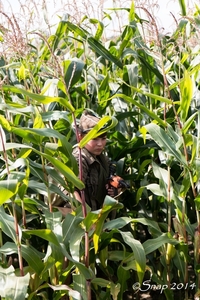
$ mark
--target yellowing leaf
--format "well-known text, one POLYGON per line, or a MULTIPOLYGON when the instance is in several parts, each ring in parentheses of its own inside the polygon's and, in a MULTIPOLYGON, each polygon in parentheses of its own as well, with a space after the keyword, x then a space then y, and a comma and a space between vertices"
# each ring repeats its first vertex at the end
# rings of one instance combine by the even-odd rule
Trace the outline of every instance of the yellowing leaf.
POLYGON ((180 102, 180 109, 181 119, 183 123, 187 118, 188 112, 188 111, 190 107, 191 102, 193 95, 193 82, 191 78, 187 72, 185 72, 185 75, 183 80, 181 81, 180 86, 181 101, 180 102))
POLYGON ((143 137, 144 144, 146 144, 146 139, 147 129, 144 127, 140 128, 139 130, 143 137))
POLYGON ((0 115, 0 123, 2 126, 4 128, 8 131, 10 132, 11 131, 11 127, 9 123, 3 115, 0 115))
POLYGON ((19 80, 25 80, 26 76, 26 73, 24 65, 22 63, 21 67, 20 67, 18 72, 19 80))

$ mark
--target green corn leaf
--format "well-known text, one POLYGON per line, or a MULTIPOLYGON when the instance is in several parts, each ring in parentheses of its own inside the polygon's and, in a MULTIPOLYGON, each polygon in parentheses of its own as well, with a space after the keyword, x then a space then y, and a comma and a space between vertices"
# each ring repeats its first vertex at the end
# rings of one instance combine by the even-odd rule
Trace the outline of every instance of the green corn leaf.
MULTIPOLYGON (((23 257, 31 268, 39 275, 40 275, 44 267, 42 260, 43 257, 44 259, 44 255, 36 250, 34 247, 21 244, 21 249, 22 255, 23 257)), ((7 255, 10 255, 15 253, 17 254, 18 253, 18 249, 15 243, 7 242, 0 248, 0 253, 7 255)))
POLYGON ((84 188, 84 183, 79 179, 78 178, 72 170, 62 162, 55 158, 47 154, 43 154, 43 155, 48 161, 52 163, 52 164, 61 174, 65 176, 68 181, 70 182, 76 187, 81 190, 84 188))
POLYGON ((122 41, 119 48, 118 55, 117 55, 119 59, 122 55, 125 48, 126 49, 130 42, 130 41, 132 38, 134 34, 132 28, 130 26, 126 26, 122 36, 122 41))
POLYGON ((178 0, 180 5, 182 15, 185 16, 187 15, 186 10, 186 5, 185 0, 178 0))
POLYGON ((113 300, 117 300, 118 299, 117 297, 120 291, 120 285, 118 282, 117 284, 112 282, 112 281, 107 280, 102 278, 96 278, 92 280, 92 283, 101 287, 101 288, 105 288, 110 289, 110 290, 109 294, 113 296, 112 297, 113 300))
MULTIPOLYGON (((166 124, 162 119, 158 117, 158 115, 150 110, 145 106, 141 104, 137 101, 130 97, 123 94, 116 94, 110 98, 110 100, 118 97, 124 99, 126 102, 131 103, 137 107, 138 107, 143 111, 150 117, 153 119, 151 120, 155 120, 160 124, 165 127, 166 125, 166 124)), ((141 93, 142 93, 147 96, 155 99, 162 102, 170 104, 171 102, 172 101, 168 99, 163 97, 148 93, 144 92, 143 92, 139 89, 136 88, 132 86, 131 88, 135 91, 141 93)))
POLYGON ((121 297, 118 299, 123 299, 123 294, 127 289, 127 284, 130 277, 130 273, 129 270, 125 269, 127 268, 123 266, 126 264, 122 265, 121 264, 118 268, 117 272, 118 280, 120 284, 121 287, 119 293, 120 293, 119 297, 121 297))
POLYGON ((196 112, 189 117, 184 123, 182 129, 183 134, 185 135, 187 133, 191 126, 194 126, 194 122, 197 115, 198 113, 199 115, 199 111, 197 112, 196 112))
POLYGON ((145 126, 144 126, 148 131, 153 139, 161 148, 165 153, 177 159, 178 161, 179 162, 187 168, 188 168, 187 163, 185 158, 177 148, 176 150, 176 148, 173 141, 162 128, 157 125, 153 123, 151 123, 145 126))
POLYGON ((132 222, 132 219, 127 217, 121 217, 116 219, 115 219, 105 223, 103 229, 106 230, 118 229, 125 227, 127 225, 132 222))
POLYGON ((146 257, 144 249, 142 245, 138 240, 134 239, 131 233, 129 232, 120 232, 123 239, 125 243, 131 247, 132 251, 133 251, 136 264, 137 273, 140 284, 141 284, 144 277, 145 270, 146 266, 146 257))
POLYGON ((179 243, 177 240, 171 237, 170 237, 168 233, 164 233, 157 237, 158 238, 148 240, 143 243, 143 245, 145 252, 146 255, 153 252, 159 248, 167 243, 169 243, 173 245, 175 245, 179 243))
POLYGON ((81 28, 70 22, 67 22, 67 25, 70 30, 81 36, 84 40, 88 42, 88 43, 91 47, 91 49, 99 55, 111 62, 115 63, 118 67, 122 69, 123 67, 123 66, 120 60, 113 55, 97 40, 93 37, 86 31, 81 28))
MULTIPOLYGON (((0 110, 6 111, 10 113, 14 116, 16 116, 16 118, 13 123, 13 124, 7 120, 5 121, 7 122, 1 122, 1 120, 0 121, 2 125, 6 130, 11 131, 11 124, 16 126, 19 125, 20 117, 21 116, 26 116, 30 114, 31 113, 35 114, 35 110, 33 106, 31 105, 27 106, 25 103, 25 106, 18 103, 17 103, 11 102, 13 103, 6 104, 4 103, 0 104, 0 110)), ((1 118, 1 114, 0 117, 1 118)))
POLYGON ((92 225, 96 223, 99 217, 99 212, 97 211, 90 211, 86 214, 88 215, 84 218, 83 223, 85 227, 86 231, 90 231, 88 230, 90 229, 92 225))
POLYGON ((59 243, 55 234, 49 229, 39 229, 35 230, 33 229, 31 230, 23 229, 23 232, 30 235, 35 235, 56 245, 59 246, 59 243))
POLYGON ((93 284, 96 284, 100 286, 101 287, 106 287, 110 288, 111 284, 112 283, 108 280, 101 278, 94 278, 92 281, 93 284))
POLYGON ((18 94, 22 94, 28 97, 33 100, 37 101, 40 103, 44 104, 48 104, 53 102, 57 102, 64 106, 64 107, 68 108, 70 112, 74 112, 75 110, 71 104, 70 104, 69 100, 61 97, 53 97, 36 94, 27 91, 27 90, 20 88, 19 88, 12 86, 7 85, 3 85, 1 88, 5 91, 12 92, 18 94))
POLYGON ((138 218, 136 219, 132 219, 132 222, 136 223, 140 223, 148 227, 148 229, 153 236, 154 237, 159 237, 162 233, 158 224, 158 223, 151 219, 143 218, 138 218))
MULTIPOLYGON (((34 144, 38 144, 39 142, 40 136, 42 140, 43 135, 41 133, 40 135, 33 131, 33 129, 25 128, 26 127, 22 128, 12 127, 11 131, 15 134, 21 137, 27 141, 27 143, 31 143, 30 142, 34 144)), ((25 148, 25 145, 22 147, 21 146, 16 144, 17 148, 25 148)), ((6 146, 8 150, 9 142, 6 146)), ((31 147, 27 145, 26 148, 30 148, 31 147)))
POLYGON ((111 282, 111 286, 110 293, 112 296, 113 300, 115 300, 119 299, 118 296, 119 292, 120 294, 121 287, 120 283, 115 283, 111 282))
POLYGON ((54 285, 50 285, 50 284, 46 287, 50 286, 54 291, 69 291, 69 296, 71 296, 73 300, 78 300, 82 299, 81 294, 77 291, 72 289, 68 286, 64 284, 56 286, 54 285))
MULTIPOLYGON (((16 233, 14 223, 14 218, 6 213, 5 212, 3 206, 0 206, 0 227, 4 233, 16 243, 17 241, 16 233)), ((18 235, 19 241, 21 241, 22 234, 21 229, 18 225, 19 237, 18 235)))
POLYGON ((186 263, 183 259, 180 254, 180 251, 176 251, 175 257, 173 258, 173 262, 178 270, 179 270, 180 274, 180 281, 183 282, 184 282, 185 274, 186 263))
POLYGON ((121 208, 124 206, 116 200, 109 196, 106 196, 104 200, 103 206, 101 210, 99 212, 99 217, 97 221, 95 230, 93 236, 93 241, 94 245, 95 253, 97 253, 99 245, 98 246, 100 235, 101 235, 105 220, 110 212, 115 209, 121 208))
MULTIPOLYGON (((156 163, 152 162, 153 172, 155 176, 155 177, 159 179, 159 187, 162 192, 163 196, 167 199, 168 191, 168 183, 170 186, 170 192, 171 194, 173 190, 173 186, 171 180, 169 180, 169 171, 159 167, 156 163)), ((147 186, 147 187, 148 188, 150 185, 147 186)), ((157 184, 152 184, 155 185, 157 184)))
POLYGON ((103 80, 102 80, 98 90, 98 101, 99 105, 103 108, 105 108, 107 104, 107 101, 105 101, 109 98, 110 94, 109 81, 109 77, 107 74, 103 80))
POLYGON ((135 19, 135 5, 133 0, 131 3, 131 5, 129 15, 129 21, 130 23, 134 21, 135 19))
POLYGON ((21 300, 25 300, 29 283, 30 278, 30 274, 28 273, 24 276, 17 276, 16 277, 14 268, 11 266, 7 269, 0 267, 0 283, 1 281, 0 288, 0 295, 5 299, 21 300))
POLYGON ((51 35, 48 39, 48 45, 45 45, 43 49, 42 53, 39 60, 38 61, 38 65, 37 63, 36 68, 40 68, 42 62, 49 59, 51 53, 54 53, 58 46, 64 34, 66 34, 67 29, 67 25, 64 21, 60 21, 62 22, 59 22, 58 26, 54 35, 51 35))
MULTIPOLYGON (((88 300, 86 284, 86 280, 85 277, 81 274, 75 274, 71 275, 73 276, 73 288, 74 290, 79 292, 80 296, 81 294, 81 299, 85 300, 88 300)), ((78 300, 80 299, 80 298, 74 298, 78 300)))
POLYGON ((0 183, 0 195, 1 193, 0 200, 0 206, 8 200, 12 198, 17 193, 20 182, 19 183, 17 179, 9 179, 5 180, 1 180, 0 183))
POLYGON ((145 168, 145 167, 149 165, 150 164, 152 160, 150 159, 146 159, 148 160, 144 160, 141 164, 139 168, 138 176, 136 177, 140 178, 140 175, 141 177, 144 172, 145 168))
MULTIPOLYGON (((29 180, 28 187, 34 191, 35 191, 40 194, 46 196, 44 197, 48 197, 48 192, 46 184, 42 182, 39 182, 35 180, 29 180)), ((49 192, 54 194, 54 193, 58 195, 62 198, 67 202, 69 201, 68 197, 61 191, 59 187, 53 184, 50 184, 49 187, 49 192)), ((41 179, 41 180, 45 180, 44 175, 40 177, 39 177, 38 172, 31 171, 31 173, 35 176, 41 179)), ((66 189, 67 191, 67 186, 66 189)), ((63 187, 65 187, 64 185, 63 187)))
POLYGON ((103 33, 104 28, 104 24, 98 20, 96 19, 89 19, 92 24, 97 24, 97 29, 94 37, 96 40, 100 40, 101 37, 103 33))
POLYGON ((146 189, 150 190, 154 195, 160 196, 165 198, 166 199, 167 199, 167 195, 166 188, 164 191, 159 184, 150 184, 146 186, 146 189))
MULTIPOLYGON (((67 163, 74 169, 77 170, 76 161, 72 153, 72 147, 70 143, 68 142, 66 137, 55 130, 50 128, 25 128, 20 128, 12 127, 12 132, 22 137, 27 140, 28 143, 31 140, 34 144, 38 144, 38 138, 39 136, 42 140, 42 137, 46 137, 48 138, 52 137, 56 138, 61 141, 60 142, 62 146, 60 149, 65 155, 67 159, 67 163)), ((31 148, 28 146, 23 145, 23 147, 21 145, 15 144, 11 144, 11 145, 7 143, 6 145, 6 149, 10 149, 12 145, 17 148, 21 147, 23 148, 31 148)), ((37 152, 41 155, 44 155, 40 152, 37 152)), ((34 149, 32 149, 36 152, 38 151, 34 149)))
POLYGON ((184 81, 183 79, 180 83, 180 92, 181 96, 180 103, 180 113, 182 122, 183 122, 187 119, 188 113, 189 107, 190 109, 191 102, 193 95, 193 82, 190 76, 187 72, 185 72, 184 81))
POLYGON ((75 230, 80 227, 80 224, 82 220, 80 217, 75 216, 71 214, 68 214, 67 218, 65 218, 62 225, 63 235, 63 242, 67 247, 70 240, 75 230))
MULTIPOLYGON (((9 169, 10 172, 19 168, 22 168, 27 166, 28 164, 27 160, 23 158, 16 159, 13 164, 10 164, 9 169)), ((0 173, 0 177, 1 176, 5 174, 8 174, 6 173, 8 172, 6 168, 4 171, 0 173)))
POLYGON ((96 52, 104 58, 110 62, 112 62, 118 66, 121 70, 123 67, 123 66, 120 60, 109 52, 103 45, 94 38, 92 37, 88 37, 87 41, 90 46, 91 46, 92 50, 96 52))
POLYGON ((75 266, 76 266, 80 273, 81 274, 86 278, 84 279, 90 279, 94 277, 93 273, 91 269, 86 267, 85 265, 74 260, 69 254, 66 249, 66 246, 64 244, 60 243, 60 246, 63 254, 68 260, 69 258, 69 261, 73 262, 75 266))
POLYGON ((81 77, 81 75, 85 65, 83 61, 79 59, 75 58, 72 58, 74 59, 64 61, 63 63, 64 71, 64 77, 67 88, 67 90, 68 90, 76 84, 81 77))
POLYGON ((60 119, 64 119, 65 120, 70 124, 69 115, 66 111, 63 111, 56 110, 52 111, 42 112, 41 114, 43 122, 54 121, 54 120, 56 121, 60 119))
POLYGON ((80 248, 82 240, 85 234, 85 231, 80 226, 74 230, 70 240, 70 252, 72 257, 75 261, 79 261, 80 259, 80 248))
POLYGON ((137 88, 138 82, 138 65, 137 63, 133 63, 130 65, 127 64, 124 68, 128 69, 127 70, 129 82, 131 87, 133 87, 137 88))

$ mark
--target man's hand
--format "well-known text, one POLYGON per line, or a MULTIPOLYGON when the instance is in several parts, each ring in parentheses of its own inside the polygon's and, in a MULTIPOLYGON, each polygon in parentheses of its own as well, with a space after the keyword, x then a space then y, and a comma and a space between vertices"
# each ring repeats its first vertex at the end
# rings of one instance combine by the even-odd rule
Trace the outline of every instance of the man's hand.
POLYGON ((118 190, 115 188, 111 186, 108 185, 110 184, 106 184, 107 194, 112 197, 114 198, 118 193, 118 190))

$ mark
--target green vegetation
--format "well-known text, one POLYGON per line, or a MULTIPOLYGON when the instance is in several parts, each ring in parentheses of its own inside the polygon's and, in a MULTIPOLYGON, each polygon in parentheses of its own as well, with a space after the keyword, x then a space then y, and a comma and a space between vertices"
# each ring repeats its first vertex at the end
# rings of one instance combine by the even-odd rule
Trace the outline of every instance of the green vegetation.
MULTIPOLYGON (((80 24, 74 24, 67 15, 58 24, 55 34, 48 36, 37 33, 34 41, 32 34, 25 47, 17 48, 14 56, 2 55, 0 62, 0 152, 0 291, 1 299, 29 300, 46 299, 91 299, 107 300, 138 299, 143 292, 156 293, 152 287, 158 288, 159 299, 193 299, 200 296, 200 157, 199 66, 200 48, 198 43, 200 7, 196 6, 192 17, 183 17, 172 35, 159 36, 156 23, 152 21, 155 34, 147 43, 147 21, 139 17, 133 2, 128 11, 129 21, 121 34, 105 42, 102 37, 106 29, 99 20, 84 18, 80 24), (82 188, 83 184, 78 177, 78 168, 71 149, 76 143, 76 120, 86 107, 94 110, 108 122, 113 120, 108 133, 107 154, 117 162, 117 171, 131 186, 117 199, 106 196, 103 208, 99 211, 91 212, 86 206, 76 202, 72 196, 74 187, 82 188), (52 206, 52 196, 55 192, 71 203, 74 211, 63 218, 58 210, 52 206), (117 210, 116 219, 110 220, 109 216, 113 210, 117 210), (58 185, 64 186, 69 195, 63 194, 58 185)), ((186 1, 180 1, 183 16, 187 15, 186 1)), ((7 33, 5 29, 1 31, 1 42, 3 45, 7 33)), ((84 147, 87 137, 79 146, 84 147)))

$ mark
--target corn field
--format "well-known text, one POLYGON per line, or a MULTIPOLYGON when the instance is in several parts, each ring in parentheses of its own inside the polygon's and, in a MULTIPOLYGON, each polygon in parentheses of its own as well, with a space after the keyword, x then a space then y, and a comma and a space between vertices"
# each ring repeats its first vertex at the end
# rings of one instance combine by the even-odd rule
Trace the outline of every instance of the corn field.
MULTIPOLYGON (((34 11, 39 15, 41 11, 33 0, 21 8, 21 14, 32 12, 24 24, 18 15, 5 12, 1 1, 0 32, 0 268, 0 299, 5 300, 73 299, 78 300, 167 299, 200 299, 200 293, 200 88, 199 84, 200 72, 200 7, 197 0, 191 11, 191 2, 179 0, 181 16, 175 20, 175 30, 171 33, 160 33, 153 11, 156 7, 156 1, 132 1, 116 2, 110 11, 103 9, 105 4, 100 2, 98 7, 99 15, 91 17, 93 7, 85 7, 84 14, 73 5, 72 14, 66 12, 72 4, 66 2, 58 22, 53 25, 44 13, 45 30, 41 29, 40 20, 35 18, 34 11), (79 144, 75 125, 85 108, 91 108, 102 117, 102 122, 108 124, 106 154, 117 163, 117 173, 131 186, 116 199, 106 195, 103 206, 99 211, 91 211, 89 207, 76 201, 72 194, 75 188, 84 189, 84 185, 79 176, 79 169, 71 151, 77 142, 81 150, 90 139, 97 137, 97 130, 92 130, 79 144), (52 195, 58 195, 71 204, 72 212, 63 217, 60 211, 52 205, 52 195), (114 220, 109 217, 112 211, 117 211, 114 220), (110 26, 116 25, 111 35, 110 26)), ((48 10, 48 1, 41 4, 44 12, 48 10)))

